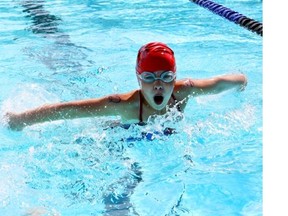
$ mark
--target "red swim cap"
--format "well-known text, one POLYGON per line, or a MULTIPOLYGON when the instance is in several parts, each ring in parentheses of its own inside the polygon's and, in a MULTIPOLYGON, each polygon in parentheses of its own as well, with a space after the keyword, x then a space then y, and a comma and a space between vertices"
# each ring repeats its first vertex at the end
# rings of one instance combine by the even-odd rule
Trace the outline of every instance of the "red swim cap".
POLYGON ((136 71, 140 74, 145 71, 152 72, 158 71, 160 70, 171 71, 176 72, 176 64, 173 50, 169 48, 166 44, 159 42, 152 42, 142 46, 139 50, 138 53, 136 65, 136 71))

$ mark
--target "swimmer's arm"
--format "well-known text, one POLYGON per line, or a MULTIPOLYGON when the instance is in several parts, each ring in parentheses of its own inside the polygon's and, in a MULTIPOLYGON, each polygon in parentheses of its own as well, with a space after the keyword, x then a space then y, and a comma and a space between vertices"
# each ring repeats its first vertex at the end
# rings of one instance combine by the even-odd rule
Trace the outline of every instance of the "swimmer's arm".
POLYGON ((25 127, 31 125, 44 122, 65 119, 70 119, 101 116, 118 115, 122 109, 125 109, 125 103, 121 103, 121 96, 117 95, 111 95, 102 98, 96 99, 82 100, 78 101, 50 104, 46 105, 20 113, 7 113, 6 115, 9 128, 13 130, 21 130, 25 127))
POLYGON ((186 86, 190 86, 189 90, 191 95, 193 96, 197 96, 209 94, 217 94, 230 89, 235 88, 239 91, 243 91, 245 88, 247 84, 247 77, 243 74, 228 74, 205 79, 189 79, 185 80, 186 84, 186 86))

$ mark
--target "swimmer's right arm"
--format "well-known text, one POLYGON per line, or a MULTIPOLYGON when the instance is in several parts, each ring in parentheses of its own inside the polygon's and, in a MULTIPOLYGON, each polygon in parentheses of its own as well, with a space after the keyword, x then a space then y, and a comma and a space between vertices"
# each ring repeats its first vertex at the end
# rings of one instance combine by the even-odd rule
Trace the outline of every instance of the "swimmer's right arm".
POLYGON ((13 130, 22 130, 24 127, 38 123, 42 123, 44 122, 65 119, 70 119, 101 116, 118 115, 122 109, 125 109, 123 101, 121 95, 111 95, 102 98, 96 99, 92 99, 61 103, 51 104, 46 105, 20 113, 14 113, 8 112, 6 115, 8 127, 13 130))

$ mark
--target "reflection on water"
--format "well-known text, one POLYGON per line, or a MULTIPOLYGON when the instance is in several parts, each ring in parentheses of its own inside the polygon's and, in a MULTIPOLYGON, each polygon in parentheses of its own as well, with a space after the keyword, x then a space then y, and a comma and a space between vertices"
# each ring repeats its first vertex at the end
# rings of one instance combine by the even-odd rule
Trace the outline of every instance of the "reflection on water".
POLYGON ((32 23, 27 29, 34 33, 50 40, 55 43, 51 44, 48 40, 48 46, 42 46, 38 47, 37 44, 33 44, 25 49, 24 48, 24 52, 29 56, 36 59, 41 62, 51 70, 55 73, 72 72, 82 71, 87 67, 93 66, 94 62, 90 60, 86 60, 89 54, 92 50, 86 47, 80 46, 71 42, 70 36, 64 32, 60 29, 60 25, 65 25, 60 17, 52 14, 47 10, 45 9, 45 5, 46 1, 42 0, 31 0, 29 1, 23 1, 22 4, 24 8, 23 12, 25 13, 27 18, 31 19, 32 23))
POLYGON ((59 32, 58 26, 58 22, 62 20, 58 17, 49 13, 50 12, 44 9, 44 5, 42 5, 46 2, 42 0, 33 0, 31 1, 25 1, 21 4, 25 9, 22 11, 29 14, 25 16, 31 18, 33 24, 30 29, 31 29, 33 33, 38 34, 44 34, 44 36, 47 34, 54 34, 58 32, 59 32))

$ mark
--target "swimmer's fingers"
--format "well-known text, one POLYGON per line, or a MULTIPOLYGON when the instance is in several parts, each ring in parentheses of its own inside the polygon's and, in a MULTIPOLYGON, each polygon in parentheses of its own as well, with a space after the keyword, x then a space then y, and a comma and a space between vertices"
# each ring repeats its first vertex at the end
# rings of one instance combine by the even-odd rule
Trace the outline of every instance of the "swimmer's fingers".
POLYGON ((246 83, 246 85, 242 84, 239 88, 238 91, 240 91, 240 92, 245 90, 245 89, 247 85, 246 83))
POLYGON ((5 120, 9 129, 16 131, 21 131, 24 127, 24 126, 19 120, 19 116, 16 114, 11 112, 7 112, 4 116, 4 120, 5 120))
POLYGON ((238 89, 238 91, 244 91, 247 85, 248 80, 247 79, 247 78, 243 73, 244 77, 244 81, 243 82, 238 89))

